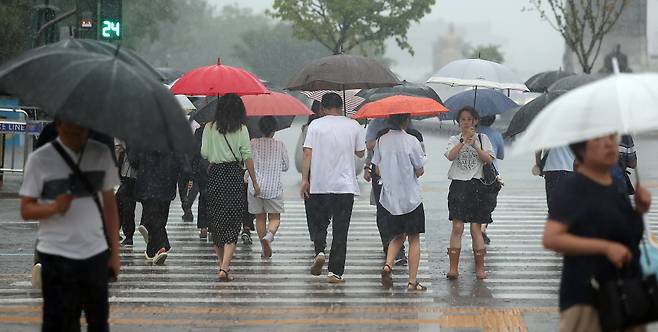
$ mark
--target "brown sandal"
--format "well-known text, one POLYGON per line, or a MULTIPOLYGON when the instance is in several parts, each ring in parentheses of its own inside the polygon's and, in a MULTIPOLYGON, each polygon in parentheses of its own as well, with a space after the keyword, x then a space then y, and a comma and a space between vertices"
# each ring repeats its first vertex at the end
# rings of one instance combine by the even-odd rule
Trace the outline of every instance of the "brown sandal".
POLYGON ((219 280, 225 282, 229 282, 234 280, 234 278, 230 276, 228 271, 223 269, 220 269, 219 272, 219 280), (222 276, 222 271, 224 274, 224 276, 222 276))
POLYGON ((415 283, 409 282, 408 283, 407 287, 407 291, 427 291, 427 287, 424 286, 417 281, 415 283))
POLYGON ((392 269, 390 265, 387 264, 386 263, 382 269, 381 276, 381 282, 383 286, 383 287, 387 289, 393 287, 392 269))

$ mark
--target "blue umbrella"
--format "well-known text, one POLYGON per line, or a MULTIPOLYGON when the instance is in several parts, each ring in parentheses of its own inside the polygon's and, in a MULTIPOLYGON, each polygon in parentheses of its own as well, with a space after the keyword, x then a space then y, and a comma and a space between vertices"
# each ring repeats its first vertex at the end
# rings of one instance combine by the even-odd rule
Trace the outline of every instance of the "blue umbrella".
POLYGON ((518 106, 515 102, 500 92, 490 89, 479 89, 478 91, 474 90, 465 91, 455 95, 447 99, 444 104, 451 111, 440 115, 441 119, 449 119, 454 120, 459 110, 466 106, 474 107, 479 113, 481 117, 492 115, 500 114, 518 106))

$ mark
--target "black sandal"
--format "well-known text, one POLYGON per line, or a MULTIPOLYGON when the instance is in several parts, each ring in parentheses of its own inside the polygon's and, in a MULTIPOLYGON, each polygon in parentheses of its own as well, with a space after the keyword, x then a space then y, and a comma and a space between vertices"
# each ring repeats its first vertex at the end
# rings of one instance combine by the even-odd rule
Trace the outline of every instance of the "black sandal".
POLYGON ((384 288, 390 288, 393 286, 392 269, 390 265, 387 264, 386 263, 382 269, 381 276, 381 282, 384 288), (388 270, 385 269, 388 268, 388 270))
POLYGON ((408 283, 407 287, 407 291, 427 291, 427 287, 424 286, 417 281, 415 283, 409 282, 408 283))
POLYGON ((230 277, 229 275, 229 271, 222 269, 220 269, 219 272, 219 280, 225 282, 233 281, 233 277, 230 277), (221 273, 224 272, 224 276, 222 277, 221 273))

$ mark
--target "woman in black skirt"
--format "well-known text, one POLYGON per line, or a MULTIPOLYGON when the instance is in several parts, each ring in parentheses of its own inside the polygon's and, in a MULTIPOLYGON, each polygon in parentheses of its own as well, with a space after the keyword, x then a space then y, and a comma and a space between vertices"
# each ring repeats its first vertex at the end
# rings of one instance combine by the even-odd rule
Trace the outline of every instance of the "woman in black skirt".
POLYGON ((428 289, 416 280, 420 259, 420 234, 425 232, 425 219, 420 186, 418 178, 424 174, 424 165, 426 161, 426 157, 421 145, 417 138, 405 132, 410 120, 409 114, 392 115, 389 119, 392 129, 377 140, 374 150, 372 164, 377 165, 376 172, 380 175, 382 182, 382 188, 379 200, 385 211, 385 221, 390 232, 394 236, 388 244, 386 262, 382 270, 381 276, 384 287, 388 288, 392 286, 392 268, 394 261, 406 238, 409 240, 409 256, 408 260, 409 270, 407 291, 424 291, 428 289))
POLYGON ((479 120, 479 113, 473 107, 464 107, 458 112, 457 117, 461 134, 450 137, 445 154, 446 158, 452 163, 448 173, 448 178, 452 180, 449 190, 448 200, 449 218, 453 224, 448 251, 450 266, 447 279, 456 279, 458 275, 458 266, 461 249, 461 241, 465 223, 469 223, 475 262, 475 271, 477 279, 482 279, 486 278, 484 267, 484 256, 486 252, 480 225, 491 223, 491 210, 488 203, 489 198, 484 191, 482 180, 483 176, 483 167, 486 163, 490 163, 494 161, 492 144, 486 134, 476 134, 475 129, 479 120))
POLYGON ((256 179, 253 162, 251 156, 251 148, 248 130, 246 126, 246 114, 244 105, 240 97, 234 94, 227 94, 218 100, 215 120, 205 125, 202 137, 201 156, 209 162, 207 189, 207 212, 209 220, 209 226, 219 263, 219 280, 224 281, 229 281, 230 264, 241 229, 243 218, 247 208, 246 202, 243 164, 247 169, 254 185, 255 196, 259 195, 260 189, 256 179))

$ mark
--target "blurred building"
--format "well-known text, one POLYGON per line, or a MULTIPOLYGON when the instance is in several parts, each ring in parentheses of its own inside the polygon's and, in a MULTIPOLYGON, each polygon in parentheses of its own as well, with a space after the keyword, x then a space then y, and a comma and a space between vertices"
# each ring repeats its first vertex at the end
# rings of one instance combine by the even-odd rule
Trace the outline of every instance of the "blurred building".
POLYGON ((432 67, 434 72, 450 62, 464 57, 464 51, 467 45, 464 43, 463 35, 457 32, 453 23, 451 23, 448 30, 448 33, 440 36, 437 42, 433 43, 433 56, 432 61, 433 65, 432 67))
MULTIPOLYGON (((604 38, 601 47, 599 56, 591 72, 598 72, 604 65, 605 56, 616 51, 618 45, 620 45, 621 50, 628 58, 628 66, 633 72, 638 72, 650 70, 652 64, 649 55, 647 29, 647 0, 633 0, 628 2, 622 14, 617 22, 610 32, 604 38)), ((567 46, 565 53, 564 60, 564 69, 577 72, 583 71, 576 57, 567 46)), ((575 2, 579 4, 582 2, 575 2)))

